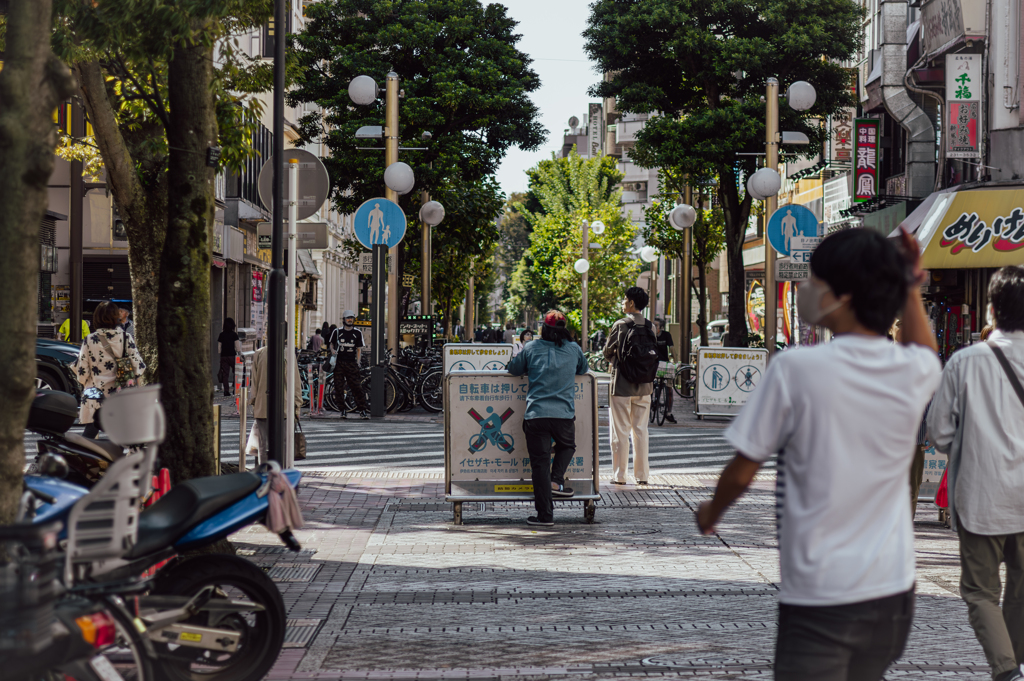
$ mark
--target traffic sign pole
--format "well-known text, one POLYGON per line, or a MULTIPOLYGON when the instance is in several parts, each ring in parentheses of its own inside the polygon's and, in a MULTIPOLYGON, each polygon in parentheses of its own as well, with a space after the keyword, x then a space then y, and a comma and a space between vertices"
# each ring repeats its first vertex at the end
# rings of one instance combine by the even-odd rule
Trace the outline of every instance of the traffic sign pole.
POLYGON ((268 291, 267 337, 268 383, 270 394, 268 409, 268 457, 279 462, 284 458, 285 435, 283 419, 284 401, 277 397, 282 381, 284 342, 286 333, 285 322, 285 273, 283 269, 284 232, 283 227, 284 106, 285 68, 285 42, 282 30, 286 23, 285 0, 276 0, 274 18, 275 45, 274 50, 273 164, 272 240, 271 263, 268 291))
MULTIPOLYGON (((767 234, 765 234, 764 242, 765 258, 765 318, 764 340, 770 361, 776 350, 778 296, 775 274, 776 251, 768 242, 767 234)), ((777 171, 778 167, 778 133, 779 123, 778 100, 779 81, 774 78, 768 78, 766 90, 766 153, 767 167, 777 171)), ((769 196, 766 202, 766 218, 770 219, 777 207, 777 195, 769 196)))

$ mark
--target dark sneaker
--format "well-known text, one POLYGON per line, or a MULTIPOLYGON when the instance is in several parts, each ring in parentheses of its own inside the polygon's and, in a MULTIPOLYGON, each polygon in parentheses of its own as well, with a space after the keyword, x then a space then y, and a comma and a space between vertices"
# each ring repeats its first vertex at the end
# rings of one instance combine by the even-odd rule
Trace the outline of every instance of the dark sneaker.
POLYGON ((369 413, 365 410, 364 410, 360 413, 361 419, 365 420, 369 420, 371 418, 369 413))
POLYGON ((552 489, 552 495, 555 497, 568 498, 574 496, 574 490, 564 485, 560 485, 558 489, 552 489))
POLYGON ((540 520, 535 516, 531 516, 527 518, 527 525, 544 526, 553 526, 554 524, 553 520, 546 521, 540 520))
POLYGON ((348 414, 347 410, 343 408, 341 411, 341 415, 340 418, 343 419, 347 419, 347 414, 348 414))
POLYGON ((611 482, 612 484, 621 485, 625 485, 628 483, 625 481, 612 480, 611 482))
POLYGON ((645 480, 638 480, 637 483, 639 485, 647 485, 649 481, 645 480))
POLYGON ((671 414, 666 414, 665 419, 667 421, 671 423, 676 424, 677 422, 673 415, 671 414))

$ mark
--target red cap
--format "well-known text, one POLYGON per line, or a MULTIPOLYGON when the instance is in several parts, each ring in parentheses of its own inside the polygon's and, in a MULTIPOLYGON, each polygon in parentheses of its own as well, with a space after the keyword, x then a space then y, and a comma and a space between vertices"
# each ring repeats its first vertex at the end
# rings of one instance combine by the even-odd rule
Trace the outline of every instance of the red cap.
POLYGON ((547 326, 554 328, 565 328, 566 324, 566 318, 564 314, 556 310, 552 310, 545 315, 543 323, 547 326))

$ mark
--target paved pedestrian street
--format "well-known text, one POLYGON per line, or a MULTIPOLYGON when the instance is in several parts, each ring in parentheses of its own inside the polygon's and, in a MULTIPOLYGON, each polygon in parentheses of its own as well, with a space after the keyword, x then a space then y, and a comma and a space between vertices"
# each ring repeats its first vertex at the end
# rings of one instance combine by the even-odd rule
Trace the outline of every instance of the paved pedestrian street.
MULTIPOLYGON (((774 473, 760 474, 754 487, 727 515, 718 536, 700 537, 694 529, 693 509, 711 494, 712 478, 678 474, 652 476, 652 486, 604 490, 594 524, 585 524, 580 503, 557 503, 555 528, 532 528, 523 523, 533 506, 513 503, 464 504, 465 525, 453 526, 451 505, 444 503, 441 474, 395 471, 374 473, 307 472, 299 495, 308 525, 297 533, 305 548, 301 555, 286 553, 273 535, 256 526, 232 537, 240 552, 262 565, 279 583, 289 611, 287 645, 269 679, 596 679, 638 676, 739 679, 771 677, 779 576, 774 524, 774 473)), ((886 674, 888 679, 990 678, 957 590, 959 572, 955 534, 940 525, 932 507, 922 507, 917 525, 918 597, 915 625, 905 656, 886 674)))

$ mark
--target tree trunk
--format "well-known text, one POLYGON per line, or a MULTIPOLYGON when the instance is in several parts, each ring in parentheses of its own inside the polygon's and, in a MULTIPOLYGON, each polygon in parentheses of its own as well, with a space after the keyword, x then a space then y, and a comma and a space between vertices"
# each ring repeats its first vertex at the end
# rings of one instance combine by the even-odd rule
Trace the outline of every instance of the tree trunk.
POLYGON ((24 463, 23 438, 35 385, 35 349, 40 252, 39 228, 48 204, 48 183, 53 170, 57 136, 51 113, 73 90, 73 81, 67 68, 50 52, 51 0, 16 0, 8 5, 5 63, 0 75, 0 207, 0 272, 4 273, 5 290, 0 302, 0 398, 0 524, 14 522, 20 497, 24 463))
MULTIPOLYGON (((168 183, 168 227, 160 265, 157 339, 160 361, 159 377, 162 387, 162 400, 167 416, 166 460, 174 482, 213 474, 212 387, 209 352, 211 230, 214 213, 214 169, 206 165, 206 150, 218 140, 214 98, 211 88, 213 58, 212 47, 198 41, 194 43, 179 43, 169 64, 168 77, 170 113, 168 183)), ((198 35, 203 27, 194 21, 193 35, 198 35)))
POLYGON ((122 133, 109 97, 104 72, 97 61, 75 63, 74 70, 104 164, 106 182, 112 193, 127 233, 137 345, 147 365, 145 382, 154 382, 158 368, 157 335, 157 304, 160 261, 166 234, 167 216, 167 189, 166 156, 151 153, 159 147, 165 132, 161 124, 156 121, 122 133))
POLYGON ((719 196, 725 219, 726 241, 726 255, 729 283, 729 333, 723 340, 723 345, 729 347, 745 347, 746 325, 746 302, 745 279, 743 259, 743 246, 750 210, 751 198, 748 193, 740 202, 734 170, 728 166, 719 166, 719 196))

